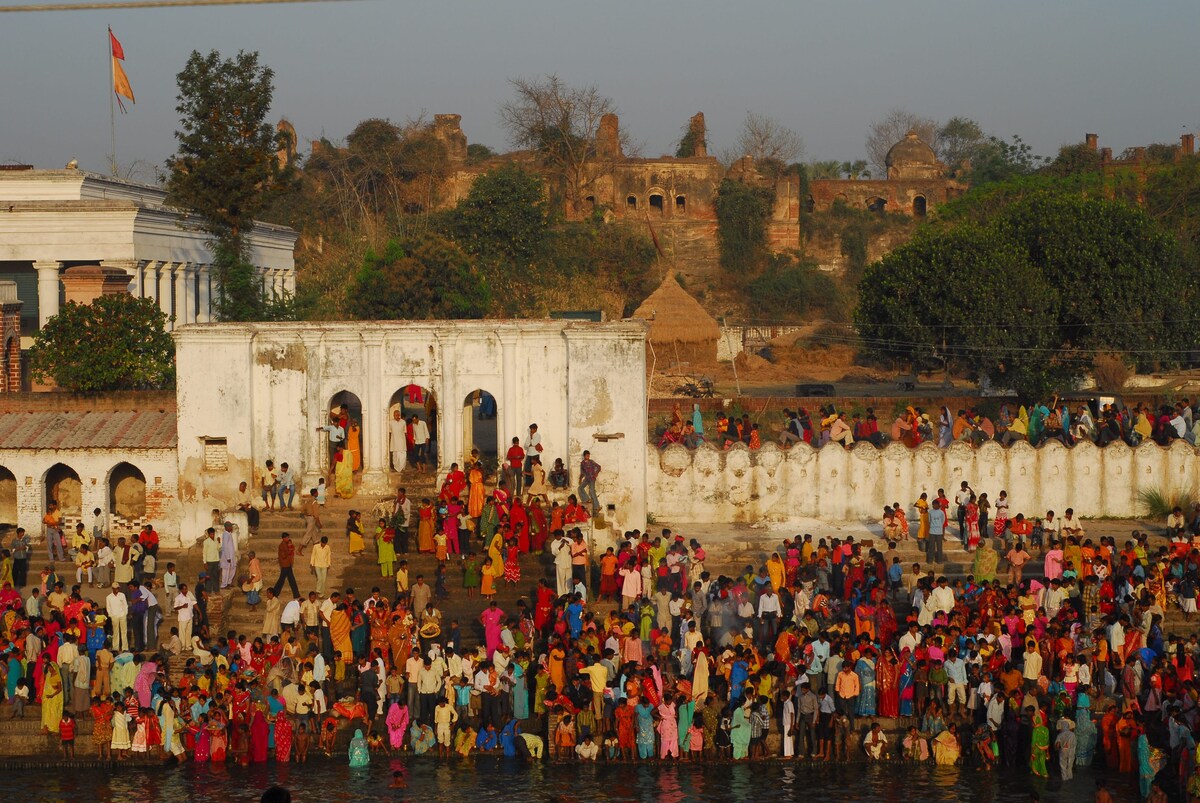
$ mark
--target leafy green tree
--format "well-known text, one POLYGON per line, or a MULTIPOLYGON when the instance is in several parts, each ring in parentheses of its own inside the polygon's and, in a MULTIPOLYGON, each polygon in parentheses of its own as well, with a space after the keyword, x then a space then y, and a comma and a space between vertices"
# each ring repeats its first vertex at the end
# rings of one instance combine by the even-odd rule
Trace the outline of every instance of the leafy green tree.
POLYGON ((842 165, 845 163, 835 160, 827 161, 815 161, 808 164, 808 173, 810 178, 814 180, 836 180, 842 178, 842 165))
POLYGON ((1031 147, 1015 134, 1010 142, 994 136, 979 144, 973 150, 971 165, 967 178, 974 186, 1003 181, 1018 177, 1032 174, 1045 164, 1045 158, 1034 154, 1031 147))
POLYGON ((846 176, 849 180, 868 179, 872 176, 868 164, 865 160, 853 160, 840 163, 840 172, 846 176))
POLYGON ((1019 392, 1040 395, 1055 377, 1043 377, 1043 366, 1049 364, 1048 354, 1026 350, 1046 348, 1050 342, 1043 327, 1005 326, 1039 321, 1046 302, 1054 303, 1056 291, 1032 265, 1015 242, 996 231, 968 223, 946 231, 922 230, 913 240, 867 268, 860 286, 859 303, 854 318, 859 333, 869 344, 867 350, 879 357, 903 360, 915 365, 934 364, 939 360, 976 370, 1005 387, 1015 387, 1019 392))
POLYGON ((183 70, 177 75, 179 126, 175 136, 179 143, 178 152, 166 161, 170 173, 167 184, 169 202, 198 216, 201 227, 217 245, 214 263, 219 283, 216 304, 219 317, 224 320, 250 320, 262 317, 265 304, 261 286, 253 280, 253 270, 246 258, 245 236, 268 203, 269 196, 281 183, 276 151, 284 142, 267 119, 273 96, 273 70, 260 64, 257 53, 240 52, 234 59, 223 59, 215 49, 205 56, 194 50, 183 70))
POLYGON ((1175 231, 1194 261, 1200 249, 1200 156, 1190 156, 1181 159, 1178 163, 1161 167, 1149 172, 1143 191, 1145 206, 1148 213, 1168 229, 1175 231))
POLYGON ((1100 155, 1085 143, 1078 143, 1071 145, 1065 145, 1061 147, 1056 157, 1042 168, 1042 172, 1048 175, 1065 177, 1080 174, 1099 173, 1101 169, 1101 162, 1100 155))
POLYGON ((90 304, 67 303, 36 334, 30 352, 32 376, 39 381, 51 380, 59 387, 72 392, 89 393, 120 390, 160 389, 173 387, 175 378, 173 338, 166 332, 166 316, 152 300, 137 298, 123 294, 103 295, 90 304))
POLYGON ((548 227, 543 185, 540 178, 514 165, 506 165, 489 171, 476 179, 467 196, 460 201, 448 216, 450 230, 456 242, 469 254, 486 259, 505 261, 516 270, 527 270, 541 252, 548 227))
POLYGON ((978 123, 968 118, 954 116, 939 127, 937 137, 937 157, 954 173, 966 162, 972 162, 976 157, 977 152, 988 140, 978 123))
POLYGON ((786 255, 775 255, 766 270, 746 285, 746 297, 750 311, 754 314, 771 320, 794 319, 814 309, 830 310, 838 305, 840 297, 834 281, 811 263, 799 262, 786 255))
POLYGON ((544 257, 546 274, 562 277, 579 286, 593 288, 608 285, 624 295, 626 302, 639 301, 651 292, 651 268, 657 256, 654 246, 641 228, 606 224, 593 219, 585 222, 560 224, 551 231, 547 239, 544 257))
POLYGON ((757 187, 727 179, 720 185, 715 203, 720 266, 729 271, 757 273, 762 267, 769 251, 767 236, 767 222, 774 203, 774 194, 769 188, 757 187))
POLYGON ((368 253, 348 290, 348 309, 355 318, 367 320, 471 319, 483 317, 488 310, 491 298, 486 282, 457 244, 445 238, 430 233, 402 242, 390 241, 381 254, 368 253))
POLYGON ((921 361, 937 356, 982 375, 1031 399, 1065 387, 1091 365, 1096 354, 1111 351, 1131 354, 1144 366, 1177 361, 1199 341, 1192 328, 1176 324, 1197 301, 1200 285, 1182 258, 1177 243, 1141 210, 1122 202, 1053 190, 1045 178, 1032 187, 1018 181, 1019 191, 996 189, 966 196, 944 219, 866 270, 854 319, 869 351, 882 357, 921 361), (982 210, 968 207, 983 202, 982 210))

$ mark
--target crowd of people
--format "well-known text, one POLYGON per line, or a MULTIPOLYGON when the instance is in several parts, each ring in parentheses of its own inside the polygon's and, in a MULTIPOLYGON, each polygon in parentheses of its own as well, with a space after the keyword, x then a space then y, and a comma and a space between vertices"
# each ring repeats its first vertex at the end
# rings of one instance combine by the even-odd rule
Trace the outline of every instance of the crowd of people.
POLYGON ((1056 397, 1049 402, 1020 405, 1002 403, 992 416, 979 407, 960 408, 955 412, 945 405, 932 412, 913 405, 902 408, 888 424, 886 413, 882 424, 874 409, 844 411, 831 404, 813 411, 784 409, 779 435, 770 434, 747 414, 729 416, 721 410, 707 427, 698 403, 687 417, 676 403, 670 419, 657 435, 660 448, 676 443, 692 449, 707 441, 723 449, 740 442, 755 450, 772 437, 784 448, 803 441, 817 449, 833 441, 848 448, 858 442, 870 442, 878 448, 895 441, 913 448, 928 441, 944 448, 957 441, 976 447, 992 440, 1006 447, 1019 440, 1036 446, 1052 440, 1069 447, 1083 440, 1101 446, 1120 440, 1133 447, 1149 439, 1165 447, 1179 438, 1194 446, 1200 438, 1200 418, 1196 417, 1188 398, 1154 408, 1145 404, 1098 403, 1094 401, 1069 404, 1056 397))
MULTIPOLYGON (((601 555, 591 554, 582 529, 591 511, 573 497, 557 516, 537 519, 537 501, 507 480, 486 494, 475 464, 448 472, 438 498, 414 506, 403 490, 380 504, 373 538, 352 512, 343 544, 325 534, 311 544, 312 577, 329 548, 375 554, 382 582, 367 595, 316 588, 301 597, 291 566, 299 551, 287 533, 281 538, 278 581, 266 589, 261 633, 211 632, 206 612, 212 595, 236 582, 222 546, 232 540, 215 527, 205 535, 205 570, 191 589, 169 564, 157 573, 153 549, 122 546, 111 592, 101 605, 86 600, 82 572, 73 584, 48 564, 37 579, 17 576, 13 554, 31 547, 21 530, 0 559, 0 674, 12 717, 37 702, 44 729, 59 736, 67 757, 85 727, 103 756, 156 755, 210 762, 304 761, 312 751, 332 754, 347 723, 358 731, 349 746, 350 762, 361 767, 374 753, 461 756, 478 752, 573 761, 668 761, 776 758, 819 762, 892 759, 1071 776, 1076 766, 1103 765, 1109 772, 1137 775, 1144 797, 1158 788, 1200 794, 1194 734, 1200 723, 1197 634, 1167 634, 1163 625, 1169 605, 1191 616, 1200 572, 1200 511, 1172 514, 1161 546, 1137 531, 1120 547, 1110 538, 1089 539, 1075 515, 1011 516, 1004 492, 992 503, 964 483, 954 498, 918 499, 913 524, 902 505, 888 506, 881 541, 801 536, 784 540, 762 565, 727 575, 707 571, 704 546, 666 529, 655 535, 632 530, 601 555), (970 575, 952 580, 901 559, 895 546, 906 538, 928 542, 954 534, 973 551, 970 575), (437 605, 450 591, 450 572, 461 576, 461 594, 479 598, 480 645, 467 646, 473 622, 444 621, 437 605), (541 572, 543 554, 555 572, 505 611, 495 597, 498 584, 522 584, 521 564, 541 572), (433 551, 438 569, 433 585, 408 572, 409 531, 419 551, 433 551), (904 729, 902 737, 883 728, 881 718, 904 729), (285 581, 292 585, 291 601, 279 598, 285 581)), ((252 552, 241 584, 256 611, 263 565, 252 552)), ((107 548, 99 516, 90 541, 107 548)), ((71 545, 77 563, 89 544, 71 545)))

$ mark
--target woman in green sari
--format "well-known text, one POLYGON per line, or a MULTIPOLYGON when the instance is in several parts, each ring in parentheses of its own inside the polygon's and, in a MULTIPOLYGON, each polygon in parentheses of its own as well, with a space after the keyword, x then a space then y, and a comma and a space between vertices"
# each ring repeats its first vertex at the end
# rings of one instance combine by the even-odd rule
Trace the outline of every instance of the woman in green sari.
POLYGON ((370 762, 370 758, 369 747, 361 729, 357 729, 354 737, 351 741, 348 749, 349 765, 352 768, 359 768, 368 766, 370 762))
POLYGON ((1032 735, 1030 765, 1032 774, 1042 777, 1048 777, 1047 762, 1050 744, 1050 736, 1044 715, 1039 709, 1033 708, 1032 721, 1032 735))
POLYGON ((992 545, 992 538, 985 536, 981 541, 975 553, 972 571, 974 578, 977 583, 994 581, 999 559, 999 554, 992 545))
POLYGON ((751 727, 747 712, 751 703, 747 703, 734 709, 732 715, 730 735, 733 751, 733 760, 745 760, 748 755, 748 750, 751 737, 751 727))

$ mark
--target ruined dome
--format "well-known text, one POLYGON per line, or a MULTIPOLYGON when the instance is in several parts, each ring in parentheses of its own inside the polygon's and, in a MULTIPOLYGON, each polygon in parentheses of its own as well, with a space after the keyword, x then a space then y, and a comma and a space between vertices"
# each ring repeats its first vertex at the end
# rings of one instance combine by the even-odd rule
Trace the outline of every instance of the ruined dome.
POLYGON ((895 144, 887 153, 885 161, 887 167, 914 165, 936 165, 938 161, 933 149, 923 141, 919 137, 915 131, 909 130, 904 139, 895 144))

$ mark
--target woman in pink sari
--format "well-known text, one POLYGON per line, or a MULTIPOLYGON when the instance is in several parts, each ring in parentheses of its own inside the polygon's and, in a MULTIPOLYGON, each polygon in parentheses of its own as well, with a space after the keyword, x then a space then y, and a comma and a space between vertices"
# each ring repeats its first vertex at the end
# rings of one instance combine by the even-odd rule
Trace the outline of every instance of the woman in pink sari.
POLYGON ((487 656, 489 661, 501 643, 501 625, 504 619, 504 612, 498 608, 497 603, 493 600, 480 616, 480 622, 484 625, 487 656))
POLYGON ((406 744, 406 738, 410 714, 406 704, 393 702, 390 707, 385 721, 388 731, 390 747, 394 750, 403 750, 406 744))

